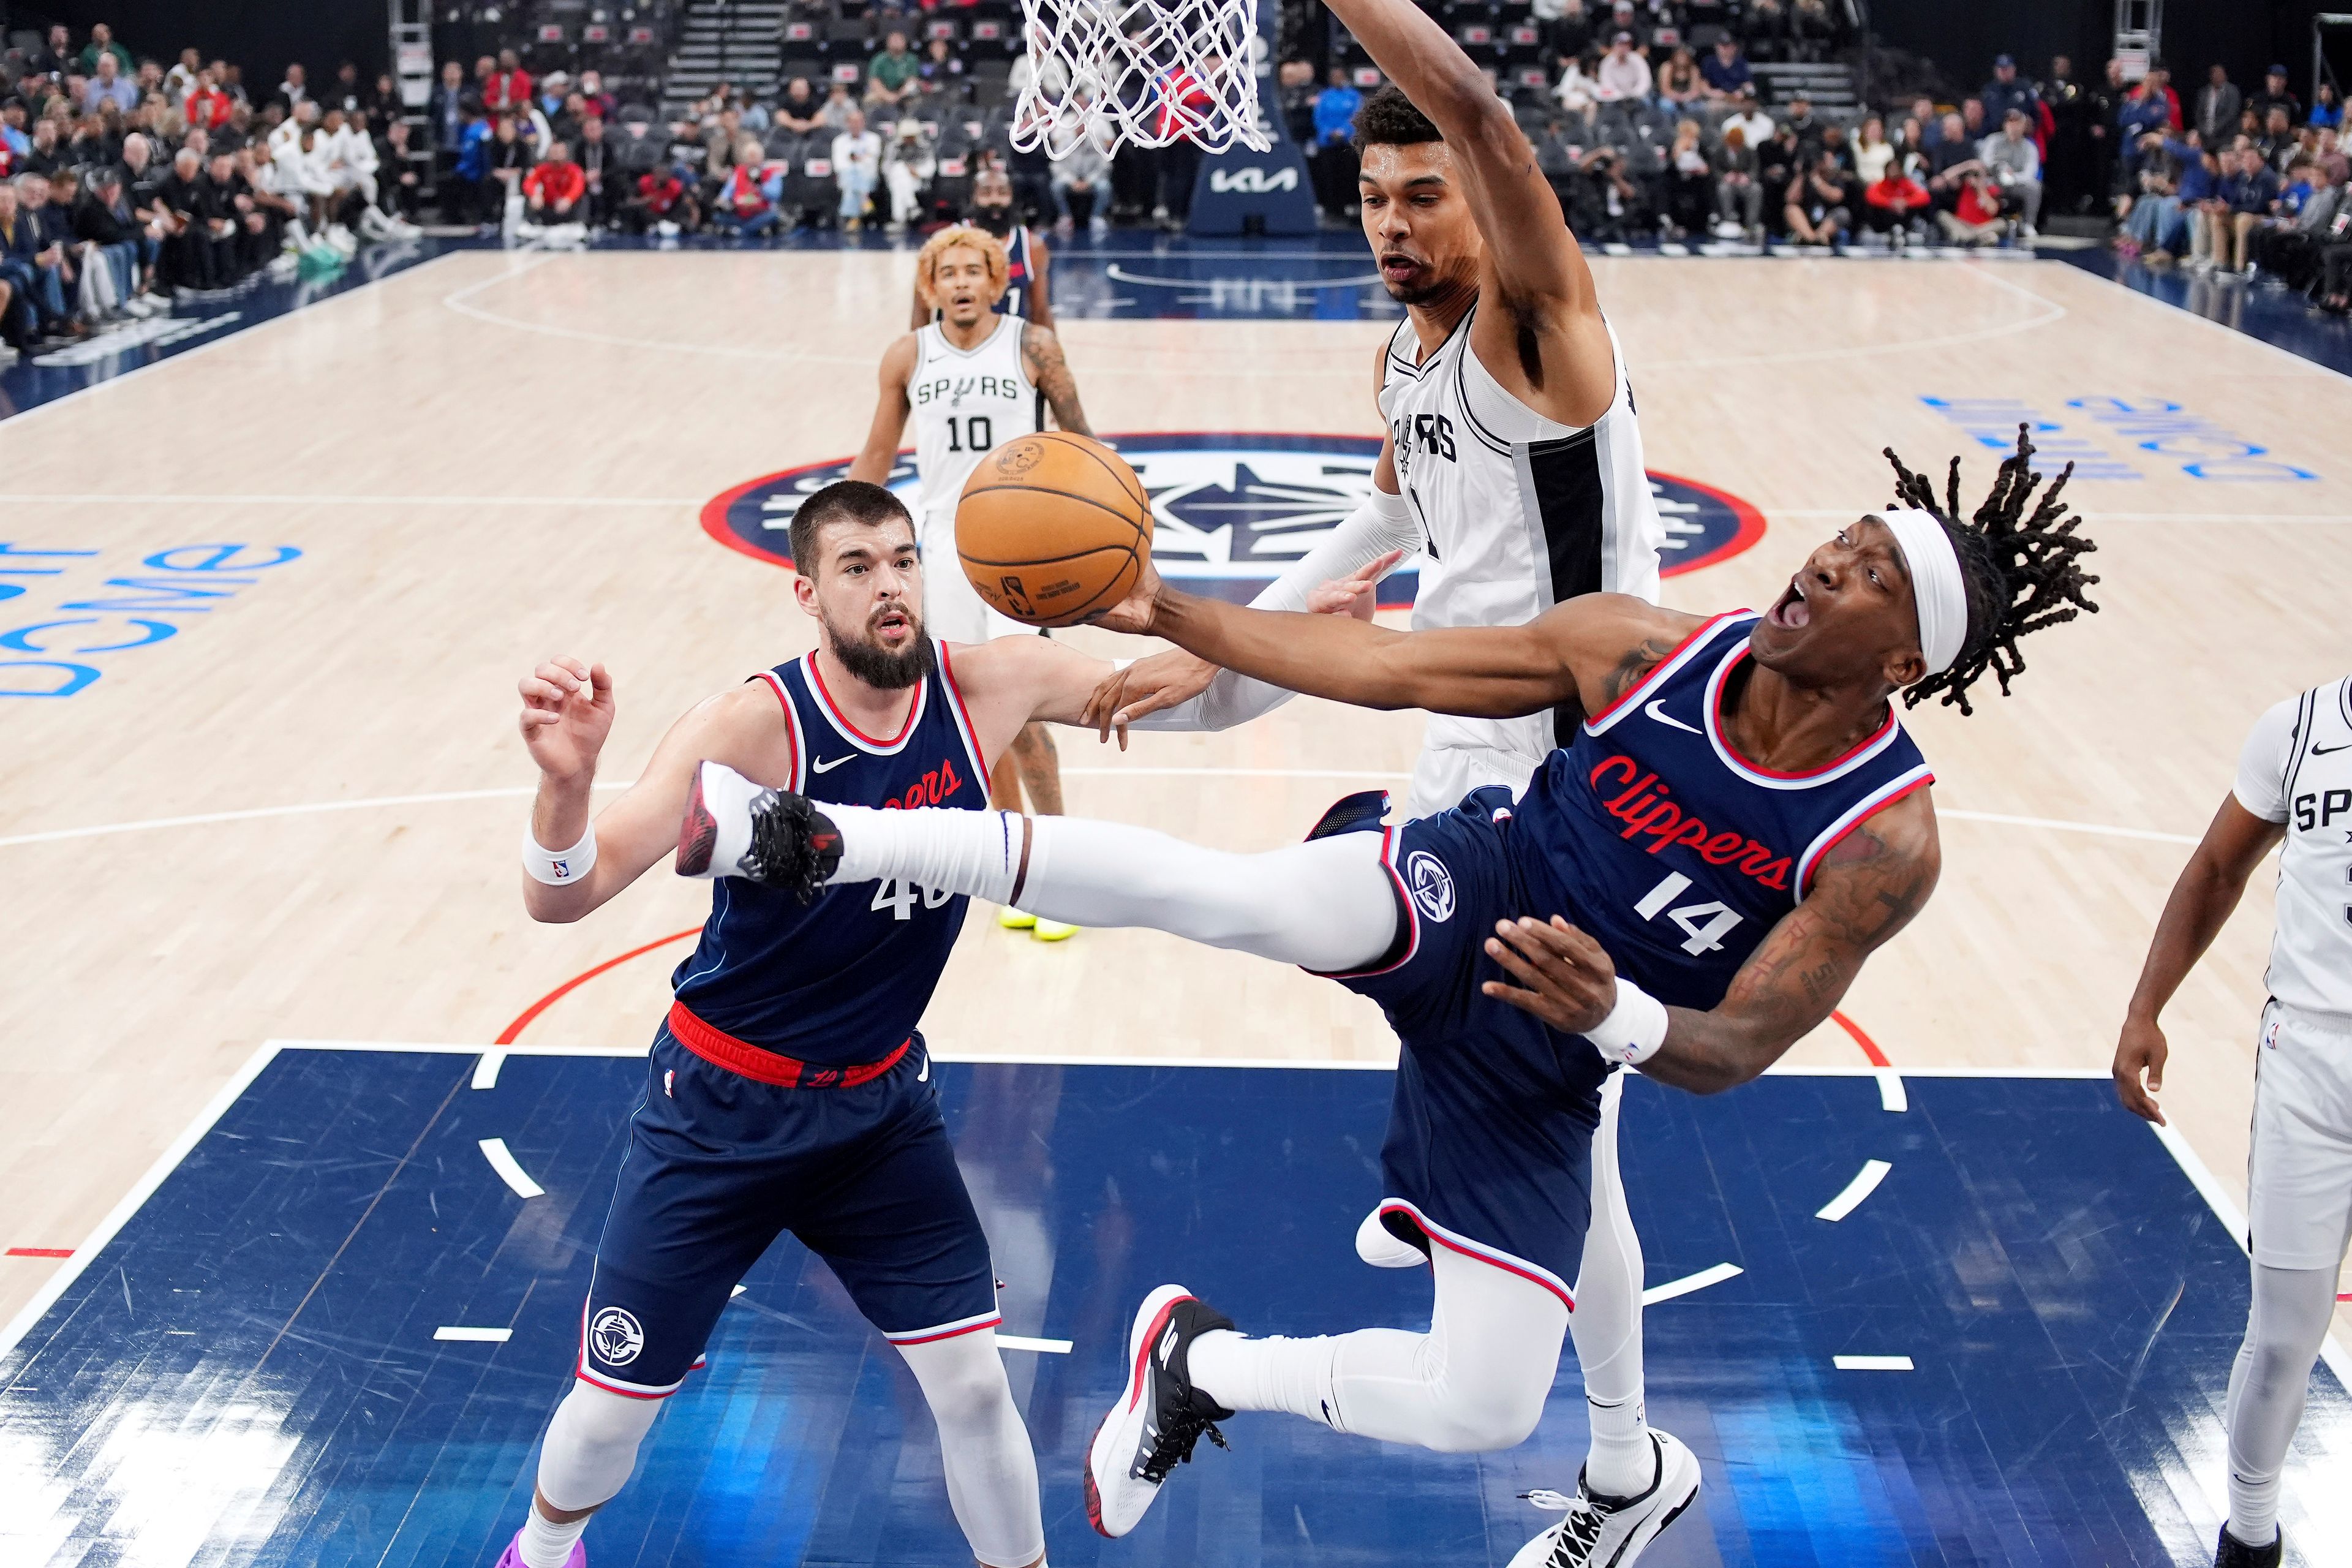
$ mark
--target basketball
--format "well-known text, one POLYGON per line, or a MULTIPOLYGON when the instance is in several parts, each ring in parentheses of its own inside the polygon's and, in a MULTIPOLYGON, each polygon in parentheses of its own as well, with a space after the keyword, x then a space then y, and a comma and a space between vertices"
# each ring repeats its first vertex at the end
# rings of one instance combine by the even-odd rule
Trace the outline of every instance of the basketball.
POLYGON ((1065 627, 1118 603, 1134 586, 1150 554, 1152 526, 1150 500, 1133 470, 1112 449, 1085 436, 1052 430, 1009 440, 977 465, 962 489, 954 525, 958 552, 965 574, 982 598, 1005 616, 1033 626, 1065 627))

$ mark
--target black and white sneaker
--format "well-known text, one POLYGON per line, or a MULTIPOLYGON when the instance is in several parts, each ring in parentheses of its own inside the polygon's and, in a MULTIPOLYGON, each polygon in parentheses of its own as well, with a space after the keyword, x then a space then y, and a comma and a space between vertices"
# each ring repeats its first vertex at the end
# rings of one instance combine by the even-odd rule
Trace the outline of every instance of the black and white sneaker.
POLYGON ((1234 1329, 1233 1321, 1175 1285, 1164 1285, 1148 1296, 1135 1318, 1129 1343, 1129 1376, 1118 1402, 1100 1423, 1089 1447, 1085 1486, 1089 1518, 1098 1532, 1112 1539, 1127 1534, 1140 1521, 1175 1465, 1190 1461, 1196 1441, 1204 1434, 1219 1447, 1229 1447, 1214 1423, 1234 1415, 1190 1385, 1188 1367, 1189 1346, 1202 1332, 1234 1329))
POLYGON ((812 903, 841 860, 842 843, 838 827, 803 795, 761 787, 724 764, 705 761, 698 765, 681 827, 675 868, 681 876, 705 879, 733 876, 793 893, 803 904, 812 903))
POLYGON ((2283 1532, 2274 1535, 2271 1542, 2263 1546, 2248 1545, 2231 1533, 2225 1524, 2219 1536, 2215 1559, 2215 1568, 2278 1568, 2283 1562, 2284 1545, 2283 1532))
POLYGON ((1580 1470, 1574 1498, 1546 1490, 1524 1494, 1538 1508, 1563 1511, 1564 1519, 1529 1542, 1511 1560, 1510 1568, 1631 1568, 1647 1546, 1691 1505, 1700 1487, 1700 1468, 1695 1456, 1675 1436, 1652 1427, 1650 1434, 1657 1457, 1657 1471, 1649 1488, 1636 1496, 1619 1498, 1592 1492, 1580 1470))

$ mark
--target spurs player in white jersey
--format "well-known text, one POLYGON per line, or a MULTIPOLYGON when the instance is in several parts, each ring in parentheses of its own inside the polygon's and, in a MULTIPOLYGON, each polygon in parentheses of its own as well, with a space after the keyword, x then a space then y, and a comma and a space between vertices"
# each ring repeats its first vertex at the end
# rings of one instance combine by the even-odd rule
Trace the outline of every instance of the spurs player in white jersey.
MULTIPOLYGON (((1408 315, 1381 352, 1373 387, 1387 434, 1369 501, 1256 601, 1260 608, 1303 609, 1318 584, 1356 592, 1368 616, 1371 585, 1407 552, 1426 553, 1412 621, 1415 628, 1522 625, 1575 595, 1609 591, 1656 601, 1663 530, 1647 481, 1628 375, 1585 260, 1508 110, 1454 40, 1406 0, 1328 0, 1391 83, 1369 100, 1357 119, 1362 224, 1386 287, 1408 315)), ((1529 1543, 1521 1563, 1627 1567, 1696 1493, 1700 1470, 1687 1447, 1646 1426, 1643 1399, 1640 1245, 1627 1212, 1616 1157, 1620 1079, 1610 1079, 1593 1146, 1592 1215, 1570 1323, 1591 1416, 1592 1445, 1567 1518, 1529 1543)), ((1432 716, 1406 806, 1409 817, 1442 812, 1476 787, 1499 784, 1517 793, 1584 715, 1567 711, 1502 721, 1432 716)), ((1197 725, 1218 729, 1265 712, 1289 694, 1174 652, 1138 662, 1108 681, 1089 712, 1103 721, 1183 706, 1197 725)), ((1359 1252, 1385 1266, 1419 1264, 1421 1255, 1391 1240, 1372 1218, 1359 1234, 1359 1252)))
MULTIPOLYGON (((967 644, 1034 632, 990 608, 972 589, 957 563, 954 516, 963 485, 982 455, 1004 441, 1045 428, 1047 411, 1061 429, 1091 435, 1059 342, 1051 329, 996 308, 1009 287, 1006 252, 997 238, 977 227, 957 226, 934 234, 918 256, 917 291, 939 315, 893 343, 881 363, 879 401, 868 437, 847 477, 878 484, 887 480, 910 414, 915 425, 919 497, 917 513, 919 546, 927 567, 927 625, 940 638, 967 644)), ((1001 809, 1021 810, 1024 788, 1031 811, 1061 815, 1062 798, 1056 749, 1043 725, 1028 725, 995 767, 991 799, 1001 809)), ((1006 909, 1000 922, 1052 942, 1067 938, 1076 929, 1006 909)))
POLYGON ((2235 782, 2168 900, 2124 1026, 2113 1069, 2125 1105, 2153 1122, 2165 1121, 2157 1100, 2168 1052, 2158 1015, 2228 919, 2253 869, 2274 847, 2280 849, 2274 932, 2256 1054, 2256 1088, 2249 1173, 2252 1299, 2248 1329, 2228 1385, 2229 1512, 2214 1559, 2219 1568, 2279 1564, 2284 1552, 2276 1520, 2282 1468, 2304 1407, 2305 1389, 2333 1316, 2347 1241, 2352 1241, 2352 677, 2282 701, 2262 715, 2242 749, 2235 782))

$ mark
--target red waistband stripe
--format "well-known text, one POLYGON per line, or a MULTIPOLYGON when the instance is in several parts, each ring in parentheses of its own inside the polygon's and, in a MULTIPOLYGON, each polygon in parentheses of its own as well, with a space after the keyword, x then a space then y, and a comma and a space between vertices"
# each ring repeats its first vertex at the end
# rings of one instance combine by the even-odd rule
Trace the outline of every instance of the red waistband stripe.
POLYGON ((872 1081, 895 1067, 911 1048, 911 1038, 877 1061, 846 1067, 813 1064, 750 1044, 717 1029, 696 1016, 681 1002, 675 1000, 666 1021, 670 1033, 684 1047, 703 1059, 742 1077, 776 1087, 812 1089, 852 1088, 872 1081))

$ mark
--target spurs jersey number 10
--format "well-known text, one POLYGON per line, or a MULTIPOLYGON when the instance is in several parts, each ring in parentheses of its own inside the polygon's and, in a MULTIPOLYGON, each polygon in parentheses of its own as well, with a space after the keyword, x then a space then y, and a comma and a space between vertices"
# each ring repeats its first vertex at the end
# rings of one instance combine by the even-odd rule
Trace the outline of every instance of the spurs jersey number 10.
POLYGON ((1027 379, 1021 354, 1022 318, 1009 314, 997 317, 992 334, 970 351, 949 343, 939 322, 925 325, 919 332, 918 363, 907 391, 916 429, 916 449, 923 514, 928 518, 951 516, 964 484, 982 456, 1002 442, 1044 428, 1043 395, 1027 379))
POLYGON ((2242 754, 2234 792, 2242 805, 2257 817, 2284 826, 2276 897, 2276 927, 2267 980, 2271 994, 2292 1007, 2352 1016, 2352 677, 2316 688, 2271 708, 2258 722, 2242 754))
MULTIPOLYGON (((1622 592, 1656 602, 1664 531, 1649 486, 1622 352, 1610 331, 1615 384, 1611 404, 1594 425, 1577 429, 1536 414, 1495 380, 1468 344, 1479 306, 1475 303, 1442 345, 1423 358, 1408 320, 1389 343, 1380 399, 1404 499, 1424 535, 1429 561, 1421 573, 1412 620, 1415 627, 1514 626, 1528 622, 1563 600, 1593 592, 1622 592)), ((1433 715, 1427 731, 1427 747, 1486 749, 1521 758, 1519 785, 1551 750, 1570 741, 1578 714, 1561 727, 1552 714, 1497 721, 1433 715)))

